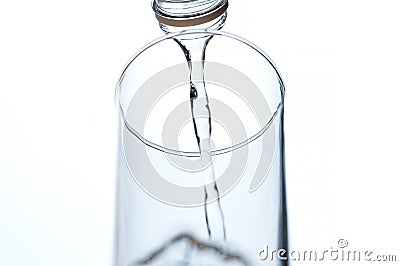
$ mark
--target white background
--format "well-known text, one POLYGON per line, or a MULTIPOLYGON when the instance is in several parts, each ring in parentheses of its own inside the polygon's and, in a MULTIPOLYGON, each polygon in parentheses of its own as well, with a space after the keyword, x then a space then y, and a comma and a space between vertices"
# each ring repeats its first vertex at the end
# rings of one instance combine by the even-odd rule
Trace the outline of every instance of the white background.
MULTIPOLYGON (((52 1, 39 0, 35 1, 2 1, 0 5, 0 266, 41 265, 107 266, 111 264, 116 131, 114 96, 114 87, 124 64, 136 50, 162 33, 158 28, 148 0, 124 1, 52 1)), ((352 249, 369 249, 385 254, 396 254, 400 261, 397 240, 400 236, 398 208, 399 196, 399 129, 400 51, 398 6, 395 1, 312 1, 232 0, 225 30, 242 36, 257 44, 273 58, 282 72, 287 87, 286 114, 287 167, 292 247, 322 250, 334 247, 340 238, 347 239, 352 249)), ((388 262, 375 265, 396 265, 388 262)), ((342 261, 333 265, 346 265, 342 261)))

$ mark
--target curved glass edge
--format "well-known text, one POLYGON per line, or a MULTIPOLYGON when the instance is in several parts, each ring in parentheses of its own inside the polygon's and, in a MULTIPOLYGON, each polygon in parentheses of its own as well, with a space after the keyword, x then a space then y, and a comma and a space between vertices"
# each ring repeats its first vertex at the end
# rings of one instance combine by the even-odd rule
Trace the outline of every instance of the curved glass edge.
POLYGON ((117 108, 121 112, 122 118, 127 129, 146 145, 153 148, 166 153, 179 156, 194 157, 200 157, 200 152, 186 152, 169 149, 147 140, 138 132, 128 124, 125 118, 125 113, 120 103, 120 97, 121 85, 127 70, 134 60, 142 54, 146 50, 160 42, 180 36, 194 34, 209 34, 228 37, 239 41, 253 49, 267 60, 276 72, 280 86, 280 101, 268 122, 259 131, 249 138, 233 146, 213 151, 212 150, 212 155, 220 155, 232 151, 250 143, 260 137, 268 128, 284 105, 285 87, 282 76, 273 60, 259 47, 246 39, 234 34, 218 30, 202 29, 195 29, 191 30, 185 30, 164 35, 152 41, 140 49, 128 60, 121 73, 116 86, 114 100, 117 108))

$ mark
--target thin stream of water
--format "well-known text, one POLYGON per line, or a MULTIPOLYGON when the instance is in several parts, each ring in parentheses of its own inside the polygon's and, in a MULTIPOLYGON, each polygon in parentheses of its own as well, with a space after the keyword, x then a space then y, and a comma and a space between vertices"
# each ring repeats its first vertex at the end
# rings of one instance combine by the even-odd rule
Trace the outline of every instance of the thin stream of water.
POLYGON ((196 258, 192 258, 192 254, 199 252, 204 252, 205 256, 212 254, 222 260, 221 265, 225 265, 225 263, 234 263, 234 265, 249 265, 248 261, 243 257, 237 253, 232 251, 228 246, 223 244, 227 242, 227 233, 225 220, 213 164, 213 159, 214 153, 211 139, 212 131, 212 114, 209 102, 204 74, 204 70, 205 54, 207 46, 212 37, 200 37, 199 38, 187 39, 182 40, 174 39, 179 45, 185 56, 187 63, 189 72, 190 88, 189 94, 190 98, 190 107, 194 133, 198 146, 204 179, 204 215, 207 235, 210 241, 206 242, 200 240, 193 235, 184 232, 176 235, 171 239, 139 261, 134 265, 151 265, 155 260, 160 260, 167 265, 183 265, 187 266, 197 262, 196 258), (183 260, 179 262, 175 262, 163 261, 163 256, 170 250, 174 249, 180 243, 186 243, 186 249, 183 255, 183 260))
POLYGON ((212 37, 201 37, 197 39, 181 40, 174 39, 182 49, 186 58, 190 75, 190 100, 192 120, 196 139, 200 153, 204 176, 204 207, 205 219, 209 240, 226 241, 226 228, 224 218, 223 210, 221 205, 220 196, 214 170, 211 144, 212 124, 211 126, 212 116, 204 78, 204 68, 205 52, 208 44, 212 37), (209 198, 217 200, 210 203, 209 198), (207 184, 213 184, 209 187, 207 184))

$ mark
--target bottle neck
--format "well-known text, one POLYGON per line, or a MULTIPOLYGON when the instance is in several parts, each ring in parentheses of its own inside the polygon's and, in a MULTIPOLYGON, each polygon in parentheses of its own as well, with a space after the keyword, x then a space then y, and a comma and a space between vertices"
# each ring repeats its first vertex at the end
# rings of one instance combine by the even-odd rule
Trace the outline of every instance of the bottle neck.
POLYGON ((172 0, 153 0, 152 6, 161 29, 167 33, 175 32, 192 29, 213 29, 217 30, 222 28, 224 26, 227 15, 228 0, 188 0, 184 1, 172 0))

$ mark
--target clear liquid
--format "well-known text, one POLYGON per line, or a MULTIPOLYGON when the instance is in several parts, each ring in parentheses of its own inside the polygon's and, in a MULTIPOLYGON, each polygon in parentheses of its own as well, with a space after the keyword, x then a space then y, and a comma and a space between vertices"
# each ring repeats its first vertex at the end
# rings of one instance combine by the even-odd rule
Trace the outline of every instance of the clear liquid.
POLYGON ((244 259, 236 253, 232 252, 226 248, 211 242, 205 242, 197 239, 192 235, 183 233, 176 235, 162 246, 145 259, 139 261, 134 265, 182 266, 238 266, 249 265, 249 262, 244 259), (179 253, 184 253, 183 260, 178 260, 162 259, 164 253, 172 252, 179 253))
POLYGON ((207 37, 203 38, 187 40, 186 43, 190 45, 190 48, 186 47, 182 41, 176 40, 182 49, 186 58, 190 75, 190 97, 191 113, 195 136, 199 150, 203 169, 204 181, 204 207, 205 221, 208 235, 210 240, 221 241, 226 241, 226 228, 222 206, 221 205, 220 196, 214 170, 211 144, 212 124, 211 126, 212 116, 210 106, 204 79, 204 66, 205 54, 207 46, 212 37, 207 37), (213 202, 209 202, 209 198, 214 198, 218 200, 213 202), (198 60, 193 63, 192 55, 198 60), (211 189, 206 184, 212 184, 211 189))
POLYGON ((249 265, 246 259, 237 253, 232 251, 230 247, 226 245, 227 235, 225 220, 213 163, 213 157, 211 141, 212 129, 212 115, 204 79, 204 62, 206 49, 211 37, 186 40, 181 41, 176 39, 175 40, 182 49, 186 59, 190 75, 190 88, 189 92, 192 122, 193 122, 194 136, 197 142, 200 154, 204 178, 204 209, 205 228, 209 241, 205 242, 193 235, 179 232, 157 249, 153 251, 136 264, 140 265, 152 265, 157 262, 162 263, 156 265, 166 265, 170 266, 175 265, 214 265, 224 265, 237 266, 249 265), (169 251, 175 254, 183 254, 183 260, 172 261, 163 259, 169 251), (208 199, 217 199, 212 202, 208 199))

